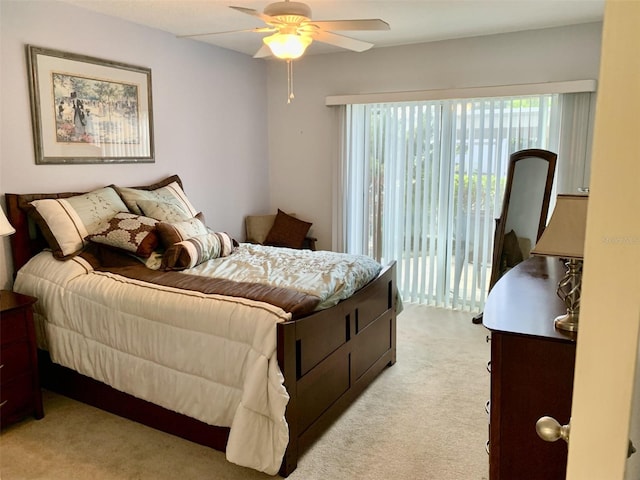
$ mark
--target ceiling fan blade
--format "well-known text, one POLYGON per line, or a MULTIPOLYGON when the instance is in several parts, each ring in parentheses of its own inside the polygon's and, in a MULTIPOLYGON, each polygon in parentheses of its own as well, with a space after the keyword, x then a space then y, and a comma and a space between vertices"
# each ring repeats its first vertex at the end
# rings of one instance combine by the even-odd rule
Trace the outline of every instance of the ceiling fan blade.
POLYGON ((272 53, 269 47, 268 46, 263 44, 263 45, 253 57, 254 58, 262 58, 267 57, 272 55, 272 53))
POLYGON ((389 30, 390 28, 388 23, 380 19, 357 19, 353 20, 338 20, 316 21, 307 22, 324 30, 335 31, 347 31, 370 30, 389 30))
POLYGON ((230 8, 243 13, 260 18, 267 24, 273 24, 282 23, 277 19, 275 18, 253 9, 242 7, 234 6, 230 6, 230 8))
POLYGON ((236 30, 216 32, 212 32, 193 34, 182 35, 178 35, 177 38, 189 38, 206 36, 236 33, 242 33, 246 32, 261 33, 275 32, 278 29, 269 27, 261 27, 259 28, 248 29, 240 30, 236 30))
POLYGON ((363 52, 373 47, 373 43, 366 42, 348 37, 344 36, 321 30, 313 35, 314 40, 358 52, 363 52))

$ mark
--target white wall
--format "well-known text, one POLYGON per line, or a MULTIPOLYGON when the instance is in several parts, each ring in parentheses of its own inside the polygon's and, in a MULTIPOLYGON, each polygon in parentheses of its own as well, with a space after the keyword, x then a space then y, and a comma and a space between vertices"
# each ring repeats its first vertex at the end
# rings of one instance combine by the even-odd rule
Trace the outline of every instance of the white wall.
MULTIPOLYGON (((192 203, 204 213, 209 226, 243 239, 243 216, 262 212, 269 203, 267 145, 266 63, 241 54, 190 40, 178 39, 172 35, 53 1, 25 1, 1 0, 0 5, 1 54, 2 62, 0 100, 1 127, 0 142, 0 194, 88 189, 110 183, 125 185, 149 184, 175 172, 180 175, 192 203), (154 117, 156 162, 152 164, 98 165, 36 165, 31 130, 25 44, 61 50, 151 68, 154 117)), ((0 287, 9 287, 11 270, 8 238, 0 241, 0 287)))
POLYGON ((269 62, 268 73, 270 183, 272 208, 295 210, 298 215, 314 223, 313 232, 319 239, 319 248, 331 248, 331 222, 332 168, 337 156, 335 136, 337 116, 325 103, 325 97, 330 95, 440 89, 587 79, 598 79, 602 23, 584 25, 438 42, 400 47, 380 48, 361 53, 350 52, 308 56, 293 63, 295 100, 290 104, 286 103, 286 64, 274 60, 269 62))

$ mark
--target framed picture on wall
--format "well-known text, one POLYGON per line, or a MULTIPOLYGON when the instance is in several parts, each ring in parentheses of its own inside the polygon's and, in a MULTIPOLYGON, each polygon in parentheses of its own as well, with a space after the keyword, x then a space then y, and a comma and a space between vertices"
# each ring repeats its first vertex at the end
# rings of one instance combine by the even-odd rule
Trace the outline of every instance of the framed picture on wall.
POLYGON ((32 122, 36 164, 97 164, 154 162, 151 74, 151 69, 97 58, 27 45, 27 55, 32 122))

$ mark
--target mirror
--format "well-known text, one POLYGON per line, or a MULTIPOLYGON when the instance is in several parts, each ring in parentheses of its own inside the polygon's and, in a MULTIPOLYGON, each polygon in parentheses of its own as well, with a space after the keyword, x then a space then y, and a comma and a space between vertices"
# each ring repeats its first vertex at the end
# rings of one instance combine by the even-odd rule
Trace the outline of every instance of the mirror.
POLYGON ((500 218, 496 219, 490 289, 506 271, 528 257, 531 250, 541 235, 546 225, 557 157, 556 153, 539 149, 526 149, 511 154, 508 166, 504 197, 500 218))

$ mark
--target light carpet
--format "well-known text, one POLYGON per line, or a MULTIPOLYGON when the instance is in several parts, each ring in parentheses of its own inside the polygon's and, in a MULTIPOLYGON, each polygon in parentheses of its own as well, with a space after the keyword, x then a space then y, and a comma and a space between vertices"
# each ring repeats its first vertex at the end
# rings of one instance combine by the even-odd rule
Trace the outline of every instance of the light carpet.
MULTIPOLYGON (((489 375, 486 368, 490 355, 484 327, 471 324, 471 314, 405 303, 405 310, 398 316, 397 335, 397 363, 382 374, 299 461, 298 467, 288 478, 292 480, 380 480, 384 479, 449 480, 486 480, 488 476, 488 456, 485 450, 488 432, 488 418, 484 407, 489 395, 489 375)), ((4 430, 0 436, 0 477, 4 480, 241 480, 265 480, 273 477, 229 463, 222 453, 155 430, 50 392, 44 391, 45 416, 42 420, 27 419, 4 430)))

